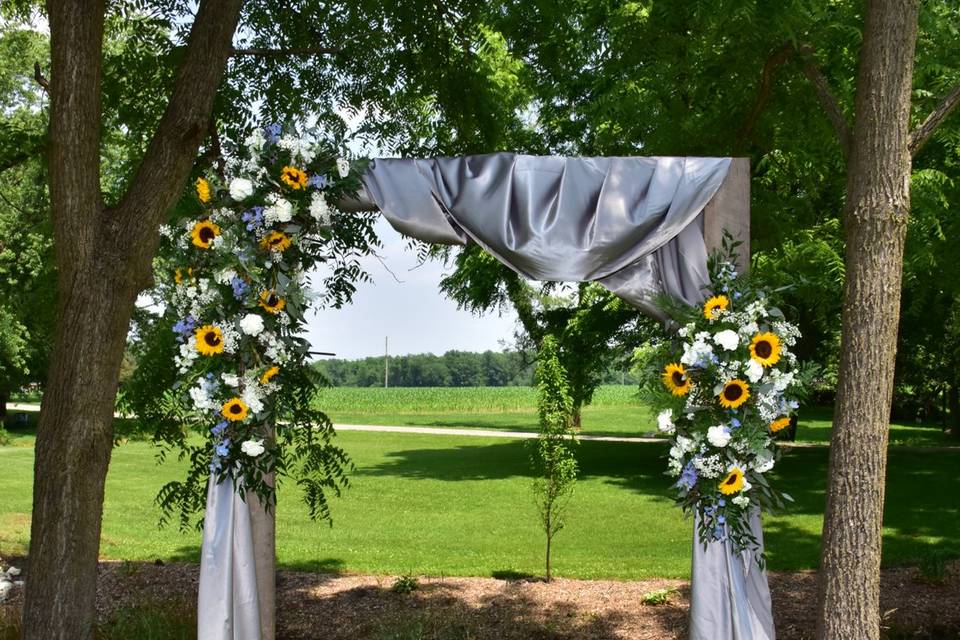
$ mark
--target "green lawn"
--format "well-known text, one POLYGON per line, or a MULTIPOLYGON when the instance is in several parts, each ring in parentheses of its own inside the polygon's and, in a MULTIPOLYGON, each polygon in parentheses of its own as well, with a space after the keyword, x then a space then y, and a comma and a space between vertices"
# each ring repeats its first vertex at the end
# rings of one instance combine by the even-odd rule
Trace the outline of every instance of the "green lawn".
MULTIPOLYGON (((541 569, 542 544, 531 495, 525 444, 515 440, 398 434, 345 432, 338 438, 357 464, 346 496, 333 502, 334 527, 309 522, 294 485, 281 486, 278 531, 278 560, 287 567, 392 574, 489 575, 501 572, 536 573, 541 569)), ((687 576, 692 528, 668 498, 668 479, 662 475, 664 448, 659 444, 585 442, 579 450, 583 476, 572 501, 568 525, 556 538, 555 568, 559 575, 586 578, 630 578, 687 576)), ((956 498, 960 489, 960 452, 893 448, 890 455, 884 554, 887 564, 911 563, 933 552, 960 555, 960 506, 956 498)), ((199 533, 156 528, 158 512, 152 501, 162 483, 183 473, 178 463, 156 467, 151 444, 132 441, 116 448, 108 477, 102 544, 103 557, 129 560, 198 559, 199 533)), ((778 483, 799 500, 789 514, 765 520, 771 569, 811 568, 816 565, 827 462, 827 449, 790 450, 781 464, 778 483)), ((29 539, 33 450, 27 446, 0 447, 4 480, 0 485, 0 555, 24 553, 29 539)))
MULTIPOLYGON (((537 421, 535 389, 523 387, 423 388, 336 388, 324 390, 316 402, 336 423, 350 424, 397 425, 537 431, 537 421)), ((598 389, 592 404, 584 409, 582 419, 583 433, 595 435, 622 435, 641 436, 656 435, 655 417, 636 395, 636 388, 631 386, 607 385, 598 389)), ((960 445, 943 433, 939 426, 899 421, 891 424, 890 443, 896 445, 960 445)), ((828 441, 832 419, 832 409, 823 407, 806 407, 801 410, 797 441, 824 443, 828 441)))

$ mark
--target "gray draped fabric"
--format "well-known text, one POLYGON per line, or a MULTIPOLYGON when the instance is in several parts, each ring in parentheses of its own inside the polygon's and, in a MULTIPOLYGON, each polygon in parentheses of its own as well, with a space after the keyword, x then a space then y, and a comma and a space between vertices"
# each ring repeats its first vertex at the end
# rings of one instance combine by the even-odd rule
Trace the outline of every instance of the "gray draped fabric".
POLYGON ((209 481, 205 514, 198 593, 198 640, 260 640, 260 622, 253 543, 248 505, 237 492, 234 482, 228 479, 218 484, 212 474, 209 481))
POLYGON ((650 299, 653 293, 665 292, 691 303, 698 301, 708 277, 700 213, 722 183, 729 166, 729 158, 625 157, 542 157, 503 153, 452 158, 375 160, 363 179, 368 195, 394 227, 402 233, 431 243, 460 244, 473 240, 512 269, 530 279, 546 281, 596 281, 638 307, 659 316, 650 299))
MULTIPOLYGON (((752 552, 734 553, 730 539, 719 542, 711 542, 705 547, 697 538, 698 522, 695 522, 694 531, 690 614, 690 640, 774 640, 775 634, 771 603, 766 573, 756 562, 752 552)), ((754 510, 750 522, 751 530, 762 550, 763 540, 759 510, 754 510)))

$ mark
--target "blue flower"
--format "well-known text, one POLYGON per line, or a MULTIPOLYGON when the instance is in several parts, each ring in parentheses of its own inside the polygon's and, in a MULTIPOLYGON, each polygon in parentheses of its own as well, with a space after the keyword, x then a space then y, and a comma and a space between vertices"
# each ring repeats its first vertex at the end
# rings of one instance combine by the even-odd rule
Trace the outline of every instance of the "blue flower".
POLYGON ((215 451, 216 455, 221 457, 225 457, 229 455, 229 447, 230 441, 229 439, 225 439, 216 446, 215 451))
POLYGON ((233 290, 233 294, 236 299, 240 300, 249 292, 250 288, 249 284, 239 277, 234 276, 231 281, 231 285, 233 290))
POLYGON ((726 505, 726 500, 722 498, 720 498, 717 503, 719 507, 725 507, 726 505))
POLYGON ((675 486, 682 489, 688 490, 688 491, 694 487, 698 478, 698 474, 692 462, 688 462, 684 468, 678 481, 675 486))
POLYGON ((718 524, 722 525, 726 523, 726 517, 721 515, 717 517, 717 520, 718 524))
POLYGON ((714 541, 720 541, 724 540, 725 536, 723 528, 718 526, 714 530, 713 535, 714 541))
POLYGON ((246 227, 248 231, 252 231, 262 226, 263 224, 263 211, 264 207, 260 206, 255 206, 243 213, 241 217, 242 221, 248 223, 246 227))
POLYGON ((173 331, 179 335, 177 339, 180 342, 185 342, 188 337, 192 334, 196 327, 196 320, 190 314, 187 317, 177 322, 173 327, 173 331))
POLYGON ((742 424, 740 420, 734 417, 733 419, 732 417, 730 423, 732 428, 737 428, 741 427, 741 423, 742 424))
POLYGON ((211 428, 211 433, 216 436, 218 436, 226 429, 228 425, 228 421, 221 421, 211 428))
POLYGON ((274 144, 279 140, 280 134, 282 131, 282 125, 275 123, 266 126, 264 130, 264 134, 266 138, 269 143, 274 144))
POLYGON ((328 182, 328 178, 325 174, 321 175, 314 174, 309 177, 308 181, 308 185, 322 190, 327 186, 328 182))
POLYGON ((211 472, 216 472, 222 470, 222 465, 219 458, 215 457, 211 462, 209 466, 211 472))

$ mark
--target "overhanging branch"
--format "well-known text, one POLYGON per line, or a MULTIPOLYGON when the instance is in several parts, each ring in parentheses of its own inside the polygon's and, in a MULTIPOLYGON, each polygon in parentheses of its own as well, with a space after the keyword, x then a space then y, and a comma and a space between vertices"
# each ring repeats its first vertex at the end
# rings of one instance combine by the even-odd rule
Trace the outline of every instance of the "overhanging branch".
POLYGON ((803 72, 813 86, 814 91, 834 130, 844 154, 848 155, 850 143, 850 133, 847 119, 830 89, 828 81, 820 70, 814 63, 812 58, 813 48, 809 45, 804 44, 799 47, 798 51, 803 57, 803 72))
POLYGON ((737 148, 742 149, 750 138, 758 120, 769 100, 772 90, 774 73, 793 56, 796 51, 792 44, 786 43, 773 52, 765 63, 763 68, 756 102, 741 130, 738 137, 737 148))
POLYGON ((911 133, 908 147, 911 155, 915 155, 929 139, 938 126, 944 121, 957 106, 960 102, 960 84, 952 89, 942 101, 915 130, 911 133))
POLYGON ((262 57, 266 58, 329 55, 340 53, 342 49, 335 47, 296 47, 294 48, 245 48, 233 49, 231 53, 232 57, 262 57))

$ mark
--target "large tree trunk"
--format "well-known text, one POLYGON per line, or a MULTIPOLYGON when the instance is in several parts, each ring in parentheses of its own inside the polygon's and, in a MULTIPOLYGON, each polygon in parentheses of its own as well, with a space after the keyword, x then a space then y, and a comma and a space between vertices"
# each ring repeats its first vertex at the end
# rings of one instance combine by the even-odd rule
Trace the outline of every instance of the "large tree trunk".
POLYGON ((894 372, 904 244, 909 206, 910 156, 909 147, 909 122, 914 52, 917 33, 918 0, 872 0, 868 4, 858 76, 854 133, 848 171, 845 212, 846 260, 840 376, 830 454, 829 480, 821 556, 818 638, 841 639, 879 638, 879 579, 886 454, 894 372))
POLYGON ((49 165, 51 206, 58 270, 58 312, 56 337, 37 433, 29 572, 23 618, 24 640, 87 640, 93 636, 97 567, 105 479, 111 455, 116 391, 126 336, 137 293, 148 282, 152 257, 159 239, 157 228, 181 193, 212 112, 213 99, 225 66, 242 0, 204 0, 198 8, 184 63, 177 76, 173 94, 142 163, 119 206, 107 209, 102 201, 100 179, 101 71, 105 0, 48 0, 51 46, 49 165))

